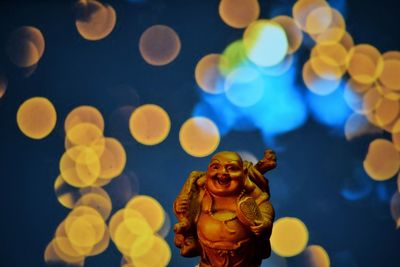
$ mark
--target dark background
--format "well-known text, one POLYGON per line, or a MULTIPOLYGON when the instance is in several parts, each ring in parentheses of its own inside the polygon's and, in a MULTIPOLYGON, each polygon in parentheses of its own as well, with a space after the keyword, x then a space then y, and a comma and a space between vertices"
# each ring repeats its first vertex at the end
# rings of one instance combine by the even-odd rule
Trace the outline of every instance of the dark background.
MULTIPOLYGON (((105 1, 114 7, 117 13, 117 24, 110 36, 103 40, 92 42, 83 39, 75 29, 73 1, 4 1, 0 1, 0 70, 7 75, 9 84, 6 94, 0 100, 0 208, 1 266, 44 266, 43 253, 58 224, 69 212, 57 202, 53 189, 54 180, 59 174, 58 163, 63 151, 63 121, 70 110, 79 105, 93 105, 102 112, 106 123, 105 135, 118 137, 124 145, 128 157, 126 172, 135 173, 140 185, 139 192, 157 198, 169 214, 173 224, 172 203, 190 170, 204 170, 210 157, 194 158, 185 153, 180 146, 178 136, 180 125, 192 115, 193 108, 201 98, 194 79, 194 69, 199 59, 210 53, 220 53, 230 43, 241 37, 243 30, 235 30, 224 24, 218 14, 218 0, 181 1, 175 0, 105 1), (164 142, 156 146, 143 146, 130 137, 127 130, 113 126, 112 113, 123 105, 137 106, 145 103, 157 104, 168 110, 172 123, 171 133, 164 142), (4 47, 12 31, 23 25, 35 26, 42 31, 46 42, 45 52, 34 74, 27 78, 8 59, 4 47), (57 109, 58 121, 55 129, 49 137, 39 141, 29 139, 20 132, 16 123, 16 112, 22 102, 33 96, 43 96, 49 98, 57 109), (163 67, 150 66, 139 56, 138 43, 142 31, 155 24, 164 24, 173 28, 180 36, 182 49, 176 60, 163 67)), ((298 217, 307 225, 310 235, 309 244, 318 244, 324 247, 330 255, 332 266, 385 266, 390 267, 399 266, 400 235, 390 214, 390 198, 397 189, 396 178, 380 183, 370 181, 362 169, 362 163, 370 141, 377 137, 389 138, 389 135, 367 136, 348 142, 343 136, 342 129, 321 124, 310 115, 305 124, 292 131, 275 136, 269 141, 262 137, 259 131, 231 131, 222 138, 218 150, 250 151, 260 158, 266 146, 277 150, 279 167, 269 174, 273 204, 278 218, 286 216, 298 217)), ((363 0, 352 0, 343 5, 348 29, 356 43, 370 43, 382 52, 400 49, 400 4, 394 0, 367 1, 363 0)), ((269 18, 273 14, 289 14, 294 0, 261 0, 261 18, 269 18)), ((101 255, 86 259, 86 266, 119 266, 121 256, 113 244, 101 255)), ((171 232, 167 238, 174 254, 169 266, 195 266, 196 260, 182 258, 172 242, 173 236, 171 232)), ((308 56, 309 50, 305 45, 298 53, 300 67, 308 56)), ((298 266, 298 258, 288 258, 288 266, 298 266)), ((297 82, 301 85, 301 70, 299 66, 297 82)), ((331 1, 333 6, 344 1, 331 1)))

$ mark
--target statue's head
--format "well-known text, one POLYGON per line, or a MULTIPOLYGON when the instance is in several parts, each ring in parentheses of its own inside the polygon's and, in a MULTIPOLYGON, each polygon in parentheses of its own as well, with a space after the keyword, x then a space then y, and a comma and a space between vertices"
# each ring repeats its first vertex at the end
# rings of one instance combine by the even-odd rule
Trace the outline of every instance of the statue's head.
POLYGON ((228 196, 237 195, 243 190, 245 181, 246 174, 246 170, 244 170, 243 163, 241 157, 235 152, 224 151, 216 154, 212 157, 208 166, 206 177, 206 186, 209 191, 214 194, 218 196, 228 196))

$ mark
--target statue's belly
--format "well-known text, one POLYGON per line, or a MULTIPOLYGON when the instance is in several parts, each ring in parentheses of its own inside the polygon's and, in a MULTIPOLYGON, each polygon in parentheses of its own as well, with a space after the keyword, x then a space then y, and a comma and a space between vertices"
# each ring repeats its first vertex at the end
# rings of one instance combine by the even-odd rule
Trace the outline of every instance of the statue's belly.
POLYGON ((251 235, 249 229, 238 220, 234 213, 228 214, 215 213, 212 215, 205 212, 201 212, 198 221, 197 226, 197 230, 199 238, 202 243, 206 243, 211 242, 219 244, 222 246, 227 245, 228 247, 233 246, 239 242, 248 239, 251 235))

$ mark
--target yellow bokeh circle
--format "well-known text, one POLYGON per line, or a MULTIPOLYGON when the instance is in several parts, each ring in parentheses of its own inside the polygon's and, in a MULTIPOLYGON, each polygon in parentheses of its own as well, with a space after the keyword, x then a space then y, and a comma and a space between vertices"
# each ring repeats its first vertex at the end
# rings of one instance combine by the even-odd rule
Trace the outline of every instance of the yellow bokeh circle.
POLYGON ((171 125, 170 119, 167 112, 164 109, 157 105, 151 104, 147 104, 141 106, 134 110, 130 118, 129 123, 129 128, 132 135, 139 143, 146 145, 155 145, 160 143, 165 140, 169 133, 171 125))
POLYGON ((42 139, 49 135, 52 131, 56 125, 57 117, 56 111, 53 105, 47 98, 41 97, 34 97, 29 99, 22 103, 18 110, 17 115, 17 123, 20 130, 27 136, 33 139, 42 139))
POLYGON ((274 222, 274 226, 270 240, 271 242, 271 247, 274 252, 280 256, 285 257, 291 257, 297 255, 303 251, 306 247, 309 239, 309 234, 306 226, 300 219, 292 217, 283 217, 274 222))
POLYGON ((203 117, 194 117, 189 119, 182 125, 179 133, 179 137, 180 143, 185 152, 192 156, 199 157, 203 157, 208 155, 215 151, 219 144, 220 140, 220 135, 217 126, 210 119, 203 117))

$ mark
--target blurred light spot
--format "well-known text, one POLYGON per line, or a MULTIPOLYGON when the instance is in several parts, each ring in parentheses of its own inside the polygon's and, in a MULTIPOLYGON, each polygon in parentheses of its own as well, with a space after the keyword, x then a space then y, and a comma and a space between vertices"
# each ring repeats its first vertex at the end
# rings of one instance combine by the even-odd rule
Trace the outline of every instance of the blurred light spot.
POLYGON ((293 55, 287 55, 281 62, 276 65, 268 67, 259 67, 259 69, 258 69, 262 74, 270 76, 280 76, 284 74, 290 70, 293 66, 294 59, 293 55))
POLYGON ((110 135, 115 137, 119 140, 125 145, 130 143, 133 142, 131 132, 130 134, 129 125, 129 120, 132 113, 137 106, 126 105, 121 107, 120 107, 112 112, 112 113, 109 117, 109 123, 107 124, 109 131, 108 131, 110 135))
POLYGON ((96 125, 89 123, 79 123, 71 128, 66 134, 65 147, 68 150, 73 147, 78 146, 90 147, 96 152, 99 157, 103 154, 105 147, 105 138, 103 137, 103 133, 96 125))
POLYGON ((121 174, 125 167, 126 161, 126 153, 124 148, 118 140, 114 138, 105 138, 105 148, 100 158, 101 169, 99 177, 105 179, 111 179, 116 177, 121 174))
POLYGON ((129 122, 129 128, 131 133, 135 140, 142 144, 147 145, 155 145, 160 143, 165 140, 169 133, 171 125, 170 119, 167 113, 164 109, 159 106, 152 104, 147 104, 139 107, 132 112, 129 122))
POLYGON ((160 66, 168 64, 174 60, 178 55, 180 51, 181 47, 181 43, 179 37, 175 31, 171 28, 167 26, 163 25, 154 25, 146 30, 141 36, 139 42, 139 49, 141 54, 143 58, 148 64, 156 66, 160 66))
POLYGON ((237 120, 237 112, 232 104, 226 98, 225 93, 220 95, 203 95, 203 100, 195 106, 192 116, 195 117, 205 117, 209 119, 215 123, 218 128, 220 135, 224 135, 230 131, 235 124, 237 120), (220 109, 221 105, 225 108, 220 109))
POLYGON ((390 202, 390 208, 392 217, 396 224, 396 228, 399 229, 400 227, 400 195, 398 190, 396 190, 396 191, 393 195, 390 202))
MULTIPOLYGON (((212 54, 208 56, 215 55, 214 58, 218 61, 219 69, 219 73, 217 70, 213 70, 214 74, 203 75, 201 76, 212 77, 210 86, 205 86, 205 88, 212 88, 211 94, 213 91, 220 92, 224 89, 219 87, 223 83, 223 79, 221 76, 221 72, 225 76, 232 72, 236 68, 248 63, 244 45, 242 38, 233 42, 226 47, 223 52, 221 56, 217 54, 212 54)), ((209 65, 214 65, 210 57, 210 61, 209 65)), ((200 85, 198 81, 199 87, 200 85)), ((212 70, 211 68, 208 69, 212 70)))
POLYGON ((215 151, 218 146, 220 141, 220 137, 218 129, 216 125, 210 119, 203 117, 193 117, 184 122, 180 129, 179 136, 179 140, 181 145, 185 152, 192 156, 199 157, 204 157, 210 154, 215 151))
POLYGON ((252 22, 259 18, 260 12, 260 8, 258 0, 248 0, 244 1, 240 0, 221 0, 219 4, 219 14, 222 20, 228 25, 234 28, 244 28, 248 26, 252 22))
POLYGON ((42 139, 49 135, 53 130, 56 124, 57 116, 56 111, 53 105, 47 98, 41 97, 34 97, 27 100, 21 104, 17 112, 17 122, 18 126, 22 133, 29 137, 33 139, 42 139))
POLYGON ((94 41, 100 40, 105 38, 111 33, 114 28, 116 24, 116 13, 113 7, 109 5, 105 5, 95 0, 80 0, 76 5, 76 18, 75 23, 77 30, 82 37, 87 40, 94 41))
POLYGON ((2 74, 0 74, 0 100, 3 97, 6 92, 8 84, 8 81, 6 77, 2 74))
POLYGON ((341 195, 348 201, 356 201, 364 198, 368 196, 372 191, 373 187, 373 183, 364 170, 359 164, 351 176, 344 180, 343 181, 344 184, 342 189, 340 191, 341 195))
POLYGON ((168 266, 169 263, 171 258, 171 249, 166 241, 160 237, 156 235, 154 237, 154 241, 152 244, 151 248, 145 253, 137 257, 132 257, 132 261, 133 265, 137 267, 156 266, 168 266))
POLYGON ((387 56, 385 57, 386 52, 383 56, 384 59, 383 64, 383 70, 380 76, 379 75, 379 80, 382 84, 390 89, 395 90, 400 90, 400 75, 398 75, 400 72, 400 57, 398 58, 391 58, 387 56))
POLYGON ((362 114, 352 113, 348 118, 345 125, 344 129, 346 140, 349 141, 353 140, 355 138, 363 136, 369 134, 381 134, 382 130, 373 125, 367 120, 365 116, 361 115, 362 114))
POLYGON ((64 125, 65 130, 66 134, 68 131, 78 124, 83 123, 88 123, 92 124, 96 126, 103 132, 104 130, 104 120, 102 115, 99 110, 94 107, 90 106, 80 106, 75 108, 67 115, 64 125))
POLYGON ((321 123, 328 126, 333 127, 343 127, 348 117, 351 113, 351 111, 348 107, 343 98, 343 93, 344 89, 342 85, 338 90, 328 95, 320 96, 309 92, 307 95, 307 99, 311 112, 316 120, 321 123))
POLYGON ((164 211, 164 218, 165 216, 164 222, 161 228, 157 231, 157 235, 158 235, 163 238, 166 238, 169 233, 171 229, 171 221, 170 217, 168 213, 164 211))
POLYGON ((367 97, 363 94, 367 92, 371 89, 371 85, 365 85, 358 83, 351 79, 349 79, 345 86, 343 96, 347 104, 354 112, 362 114, 366 113, 364 110, 364 97, 367 97))
POLYGON ((163 225, 165 220, 165 213, 163 208, 157 200, 152 197, 144 195, 139 195, 132 198, 126 205, 126 209, 132 209, 138 211, 146 220, 150 226, 154 233, 159 231, 163 225))
POLYGON ((379 51, 374 47, 370 45, 366 44, 361 44, 353 47, 350 51, 348 57, 348 72, 351 77, 359 83, 370 84, 377 80, 377 79, 381 74, 383 70, 383 60, 381 55, 379 51))
POLYGON ((101 168, 100 161, 98 156, 94 150, 90 148, 85 148, 78 146, 79 147, 74 147, 65 152, 61 158, 60 163, 60 172, 65 181, 69 184, 73 186, 81 188, 93 185, 99 176, 101 168), (76 157, 72 157, 71 155, 76 155, 76 157))
POLYGON ((246 29, 243 36, 243 40, 247 56, 255 65, 266 67, 275 65, 282 61, 286 55, 288 50, 288 42, 285 31, 279 23, 266 20, 259 20, 250 24, 246 29))
POLYGON ((287 37, 288 43, 288 49, 287 53, 292 54, 297 51, 300 47, 302 43, 303 39, 303 34, 301 30, 296 23, 291 17, 287 16, 277 16, 272 19, 272 21, 277 22, 285 31, 287 37))
POLYGON ((28 26, 23 26, 14 31, 11 35, 6 46, 6 49, 9 57, 12 62, 19 67, 29 67, 35 65, 40 60, 43 55, 45 47, 45 41, 43 36, 40 30, 34 27, 28 26))
POLYGON ((373 86, 363 95, 363 113, 366 114, 370 114, 378 108, 383 98, 383 97, 379 92, 377 89, 377 87, 373 86))
POLYGON ((59 175, 55 181, 54 186, 55 193, 58 200, 60 204, 61 204, 65 207, 71 209, 74 207, 76 202, 81 196, 79 189, 75 187, 70 186, 69 184, 64 181, 61 175, 59 175))
POLYGON ((83 262, 85 258, 84 254, 90 251, 91 248, 86 248, 73 245, 71 241, 68 239, 67 234, 65 228, 65 220, 57 227, 53 242, 53 246, 54 250, 58 257, 59 257, 65 262, 74 264, 76 263, 83 262))
POLYGON ((309 61, 314 72, 320 77, 324 79, 333 80, 338 80, 343 76, 346 71, 346 63, 347 51, 342 45, 337 43, 337 44, 324 45, 318 44, 312 49, 311 53, 311 57, 309 61))
POLYGON ((225 57, 218 54, 211 54, 207 55, 200 59, 196 66, 195 71, 195 78, 198 85, 202 90, 208 93, 217 94, 223 92, 224 88, 223 87, 224 82, 224 78, 221 71, 225 71, 224 73, 231 70, 236 64, 235 59, 231 54, 234 49, 234 47, 227 52, 229 55, 227 60, 225 60, 225 57))
POLYGON ((363 163, 365 170, 369 176, 373 179, 377 181, 383 181, 391 178, 399 171, 400 163, 400 158, 398 152, 395 147, 393 143, 387 140, 383 139, 376 139, 370 143, 366 157, 363 163))
POLYGON ((129 170, 125 170, 121 175, 113 179, 111 183, 106 186, 105 188, 112 200, 113 206, 118 209, 124 206, 131 198, 139 193, 139 180, 134 172, 129 170))
POLYGON ((264 137, 269 137, 296 129, 297 128, 304 124, 308 115, 304 101, 301 95, 294 85, 295 69, 291 69, 281 77, 265 77, 265 89, 263 98, 255 105, 241 110, 241 113, 257 126, 257 127, 262 133, 264 137))
POLYGON ((332 19, 332 9, 328 6, 322 6, 314 9, 310 12, 306 18, 304 31, 310 34, 318 34, 323 32, 328 28, 331 23, 332 19))
POLYGON ((305 251, 304 250, 306 266, 311 267, 329 267, 330 265, 330 259, 328 254, 324 248, 318 245, 312 245, 307 247, 305 251))
POLYGON ((388 99, 397 101, 400 100, 400 91, 393 90, 383 85, 379 82, 376 82, 375 85, 377 89, 384 97, 388 99))
POLYGON ((260 74, 253 68, 245 67, 241 67, 231 72, 227 77, 224 85, 225 93, 229 101, 236 106, 241 107, 248 107, 253 105, 257 103, 262 98, 264 91, 264 83, 262 78, 260 74))
POLYGON ((317 75, 314 70, 313 71, 312 65, 310 60, 303 65, 303 69, 302 74, 304 82, 308 89, 315 94, 320 95, 326 95, 330 94, 338 88, 342 80, 338 79, 326 79, 317 75))
POLYGON ((278 255, 284 257, 291 257, 299 254, 306 248, 308 241, 309 236, 307 228, 303 222, 297 218, 291 217, 285 217, 281 218, 274 222, 274 226, 272 232, 271 238, 270 238, 272 250, 278 255))
POLYGON ((88 192, 82 193, 82 195, 77 202, 76 201, 75 207, 80 206, 85 206, 90 207, 94 209, 98 212, 99 212, 103 219, 106 220, 108 219, 110 215, 112 210, 112 206, 111 199, 107 192, 103 189, 99 187, 93 187, 97 189, 98 190, 92 190, 88 192))
POLYGON ((323 12, 325 12, 329 9, 331 13, 330 17, 331 17, 330 23, 326 28, 326 24, 324 25, 325 29, 315 34, 310 35, 317 43, 322 44, 332 44, 352 41, 351 35, 345 36, 346 32, 346 24, 344 19, 340 12, 335 9, 327 8, 328 7, 323 7, 316 10, 325 10, 317 15, 323 15, 323 12))
POLYGON ((61 252, 62 256, 60 258, 59 253, 60 255, 60 249, 56 250, 55 248, 56 244, 55 243, 55 239, 52 239, 50 243, 47 246, 44 253, 44 260, 47 266, 52 266, 56 267, 70 265, 68 266, 79 267, 83 267, 84 265, 84 260, 86 260, 82 256, 74 259, 61 252), (69 262, 63 259, 62 257, 67 258, 73 262, 69 262))
POLYGON ((292 14, 294 19, 301 29, 309 33, 318 33, 325 29, 329 26, 332 17, 331 13, 325 14, 326 9, 329 8, 329 4, 324 0, 298 0, 293 6, 292 10, 292 14), (319 22, 322 22, 322 30, 318 27, 319 22), (323 16, 327 16, 326 18, 323 16))
POLYGON ((373 114, 368 114, 367 117, 373 124, 379 127, 382 127, 392 122, 398 117, 400 108, 398 100, 391 100, 384 97, 382 97, 377 107, 372 113, 373 114))

